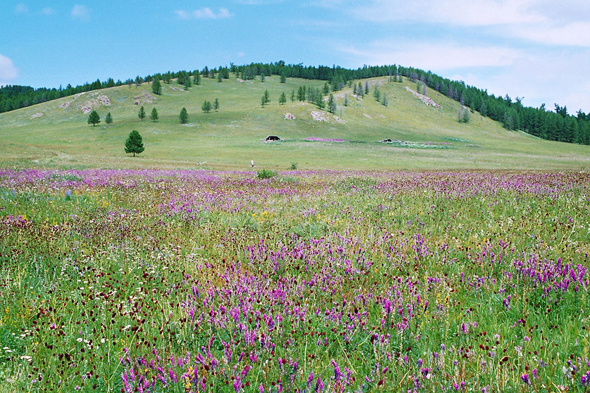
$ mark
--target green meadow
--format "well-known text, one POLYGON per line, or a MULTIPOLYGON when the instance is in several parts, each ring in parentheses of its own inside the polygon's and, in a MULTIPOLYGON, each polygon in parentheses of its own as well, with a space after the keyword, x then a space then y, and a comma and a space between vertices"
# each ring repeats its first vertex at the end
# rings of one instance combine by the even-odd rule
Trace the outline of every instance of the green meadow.
POLYGON ((301 170, 424 170, 428 169, 543 170, 585 170, 590 168, 590 147, 542 140, 522 132, 506 130, 499 124, 473 111, 468 124, 459 124, 456 119, 460 104, 432 90, 427 93, 442 109, 425 105, 405 88, 416 89, 415 84, 405 79, 403 83, 389 82, 387 78, 370 78, 371 92, 362 99, 353 98, 351 87, 335 93, 337 105, 336 116, 322 112, 327 121, 315 121, 312 116, 315 106, 309 103, 290 100, 291 92, 302 86, 321 88, 324 82, 290 78, 283 85, 277 76, 267 77, 264 83, 259 80, 239 82, 232 73, 230 80, 203 79, 202 84, 184 91, 176 82, 162 85, 162 95, 152 95, 150 83, 110 88, 47 102, 0 115, 0 165, 6 168, 146 168, 240 170, 249 169, 252 160, 258 168, 286 170, 294 163, 301 170), (132 130, 138 130, 144 139, 145 152, 134 158, 124 153, 124 141, 132 130), (84 105, 94 105, 102 122, 94 128, 86 123, 89 116, 80 111, 84 105), (388 97, 389 105, 385 107, 375 100, 372 94, 375 85, 388 97), (218 97, 220 110, 203 113, 201 106, 205 100, 213 102, 218 97), (188 124, 180 125, 179 113, 184 106, 189 114, 188 124), (271 102, 262 109, 260 101, 265 90, 269 91, 271 102), (159 122, 152 122, 148 115, 155 106, 159 114, 159 122), (267 135, 278 135, 281 142, 264 143, 267 135), (142 121, 136 116, 142 104, 148 117, 142 121), (113 115, 114 123, 107 126, 104 121, 108 111, 113 115), (108 97, 110 105, 97 104, 99 95, 108 97), (307 141, 308 138, 344 140, 339 142, 307 141), (278 98, 283 91, 287 97, 287 104, 279 105, 278 98), (285 120, 287 112, 295 116, 294 120, 285 120), (350 104, 343 106, 346 93, 350 104), (394 143, 381 143, 390 138, 394 143))

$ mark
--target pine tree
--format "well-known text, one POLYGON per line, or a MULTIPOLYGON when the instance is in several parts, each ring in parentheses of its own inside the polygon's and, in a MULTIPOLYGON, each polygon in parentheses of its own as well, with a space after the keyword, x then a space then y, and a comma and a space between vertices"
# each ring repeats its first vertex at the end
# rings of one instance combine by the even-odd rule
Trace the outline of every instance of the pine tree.
POLYGON ((344 103, 343 103, 345 107, 348 107, 349 103, 349 101, 348 94, 345 94, 344 103))
POLYGON ((262 73, 260 75, 261 82, 265 82, 265 75, 266 74, 262 73))
POLYGON ((213 105, 213 109, 216 111, 218 111, 220 108, 220 104, 218 98, 215 98, 213 105))
POLYGON ((265 104, 271 103, 270 102, 269 94, 268 90, 265 90, 263 97, 263 98, 265 102, 265 104))
POLYGON ((383 106, 388 107, 389 102, 387 97, 386 94, 383 94, 382 103, 383 106))
POLYGON ((156 76, 152 83, 152 92, 157 95, 160 95, 161 93, 161 86, 160 79, 157 77, 156 76))
POLYGON ((145 114, 144 106, 141 106, 139 111, 138 114, 139 119, 142 120, 146 117, 146 112, 145 114))
POLYGON ((282 105, 286 103, 287 102, 287 98, 285 93, 283 91, 279 99, 279 104, 282 105))
POLYGON ((107 124, 109 125, 112 124, 113 120, 110 112, 108 112, 105 118, 106 125, 107 124))
POLYGON ((199 72, 197 71, 195 71, 194 78, 193 77, 195 86, 196 85, 200 85, 201 83, 201 77, 199 72))
POLYGON ((211 107, 212 107, 211 103, 209 101, 205 101, 202 106, 202 108, 203 112, 208 113, 211 111, 211 107))
POLYGON ((298 89, 297 98, 299 102, 301 102, 305 101, 306 94, 305 87, 306 86, 300 86, 298 89))
POLYGON ((98 113, 94 110, 90 112, 88 119, 88 124, 92 124, 93 128, 97 123, 98 125, 100 122, 100 117, 98 113))
POLYGON ((223 80, 223 74, 221 71, 218 75, 218 83, 221 83, 223 80))
POLYGON ((188 121, 188 113, 186 109, 186 108, 183 107, 181 111, 179 116, 181 124, 186 124, 188 121))
POLYGON ((365 83, 364 94, 369 94, 369 84, 367 80, 365 83))
POLYGON ((317 94, 316 97, 315 101, 315 105, 316 105, 318 109, 322 110, 325 108, 325 104, 323 98, 321 94, 317 94))
POLYGON ((328 111, 333 114, 335 114, 337 108, 336 107, 336 103, 333 94, 330 94, 329 96, 328 103, 327 108, 328 106, 328 111))
POLYGON ((286 73, 283 71, 281 74, 280 79, 280 83, 286 83, 286 73))
POLYGON ((158 121, 159 118, 158 113, 156 108, 154 107, 151 112, 150 117, 150 119, 154 122, 158 121))
POLYGON ((137 154, 141 153, 145 150, 143 145, 142 138, 138 131, 134 130, 130 134, 126 141, 125 146, 125 153, 133 153, 133 158, 137 154))
POLYGON ((292 90, 291 97, 291 102, 293 103, 295 100, 295 90, 292 90))
POLYGON ((381 97, 381 94, 379 89, 378 86, 375 86, 374 94, 374 98, 379 102, 381 97))
POLYGON ((480 107, 480 111, 479 111, 482 116, 487 116, 487 108, 485 100, 482 99, 482 103, 480 107))

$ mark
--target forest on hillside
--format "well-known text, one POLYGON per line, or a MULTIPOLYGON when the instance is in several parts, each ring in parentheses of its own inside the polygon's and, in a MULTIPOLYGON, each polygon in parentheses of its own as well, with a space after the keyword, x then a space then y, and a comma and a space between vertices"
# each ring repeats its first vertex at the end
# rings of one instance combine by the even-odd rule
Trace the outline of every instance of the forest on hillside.
POLYGON ((428 94, 428 89, 435 90, 460 103, 465 107, 501 123, 507 130, 520 130, 543 139, 579 144, 590 145, 590 115, 580 110, 573 115, 568 112, 567 108, 556 104, 554 110, 547 109, 544 104, 537 108, 524 106, 520 98, 516 98, 496 96, 476 87, 467 85, 462 81, 451 80, 420 69, 395 65, 373 66, 365 66, 354 70, 335 66, 304 66, 300 64, 290 64, 281 61, 273 63, 254 63, 246 65, 236 65, 232 63, 229 67, 222 66, 215 68, 205 67, 201 70, 159 73, 115 82, 111 77, 106 81, 99 80, 74 87, 68 84, 65 88, 34 88, 26 86, 6 86, 0 89, 0 113, 6 112, 51 100, 93 90, 124 85, 137 85, 157 79, 169 83, 176 78, 180 84, 189 85, 193 83, 198 84, 201 78, 215 78, 219 81, 229 78, 231 73, 244 80, 250 80, 258 77, 263 78, 274 75, 280 76, 282 83, 289 77, 306 79, 325 80, 332 91, 339 91, 356 80, 386 76, 398 81, 404 77, 417 83, 421 88, 421 92, 428 94))

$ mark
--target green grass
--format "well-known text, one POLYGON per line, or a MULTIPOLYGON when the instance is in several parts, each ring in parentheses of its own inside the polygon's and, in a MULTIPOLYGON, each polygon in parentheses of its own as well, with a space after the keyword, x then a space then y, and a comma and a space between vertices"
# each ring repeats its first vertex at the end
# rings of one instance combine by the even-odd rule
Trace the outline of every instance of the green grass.
POLYGON ((459 172, 388 173, 346 172, 293 173, 259 181, 254 173, 183 171, 24 171, 4 171, 0 176, 0 392, 116 392, 131 393, 137 382, 125 390, 122 376, 132 371, 157 383, 152 393, 196 391, 180 375, 196 368, 199 379, 207 378, 207 392, 234 392, 232 376, 245 371, 243 392, 268 392, 304 390, 310 374, 327 384, 323 392, 372 392, 409 391, 417 383, 424 392, 456 391, 452 386, 465 383, 465 392, 587 392, 580 379, 590 368, 590 318, 588 294, 590 239, 590 207, 588 174, 459 172), (188 363, 170 365, 169 359, 188 355, 188 363), (336 382, 334 361, 346 376, 336 382), (171 382, 170 369, 175 372, 180 382, 171 382), (530 386, 521 380, 530 375, 530 386), (167 381, 163 387, 157 374, 167 381))
POLYGON ((413 87, 413 83, 388 83, 386 78, 371 79, 369 83, 380 83, 380 91, 388 95, 389 107, 381 106, 369 93, 362 102, 354 98, 350 89, 335 93, 339 115, 345 123, 339 123, 329 114, 329 122, 315 122, 310 115, 316 109, 312 104, 296 102, 278 105, 280 92, 290 93, 302 85, 321 87, 324 82, 288 78, 286 84, 281 84, 278 77, 267 77, 264 83, 258 80, 241 83, 233 76, 220 84, 216 80, 204 79, 202 86, 194 86, 187 92, 172 90, 178 84, 163 85, 163 93, 152 104, 144 103, 146 114, 155 106, 161 119, 155 124, 148 119, 139 120, 133 97, 151 93, 151 84, 147 83, 134 87, 122 86, 48 102, 0 115, 0 167, 90 168, 166 168, 249 169, 252 159, 258 168, 288 169, 291 162, 298 162, 298 169, 349 169, 380 170, 415 169, 526 169, 577 170, 590 168, 590 147, 541 140, 521 132, 506 131, 499 124, 476 113, 472 114, 470 124, 460 124, 455 120, 459 104, 431 90, 429 94, 443 109, 429 108, 405 90, 405 86, 413 87), (102 123, 93 128, 87 124, 87 117, 77 108, 95 94, 106 94, 113 104, 98 108, 102 123), (125 155, 123 147, 129 132, 135 129, 143 136, 146 151, 135 158, 125 155), (212 101, 219 97, 221 107, 219 112, 203 113, 201 107, 205 100, 212 101), (303 140, 311 138, 344 139, 346 143, 309 143, 303 140), (260 98, 266 89, 270 92, 271 103, 264 108, 260 108, 260 98), (189 111, 189 124, 180 125, 179 114, 183 106, 189 111), (284 143, 263 143, 266 135, 278 135, 284 143), (112 113, 114 123, 108 127, 103 121, 108 111, 112 113), (409 142, 402 145, 378 143, 385 139, 409 142), (348 107, 342 106, 346 92, 351 100, 348 107), (284 120, 287 111, 295 116, 296 120, 284 120), (448 144, 445 149, 431 148, 443 142, 448 144), (58 108, 64 102, 71 102, 69 109, 58 108), (36 113, 44 113, 40 118, 30 118, 36 113))

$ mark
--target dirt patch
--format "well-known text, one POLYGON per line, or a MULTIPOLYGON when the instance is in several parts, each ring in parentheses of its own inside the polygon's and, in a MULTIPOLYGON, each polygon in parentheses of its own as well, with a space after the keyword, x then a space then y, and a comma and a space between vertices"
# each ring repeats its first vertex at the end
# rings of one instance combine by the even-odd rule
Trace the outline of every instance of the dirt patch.
POLYGON ((65 109, 69 107, 70 106, 70 102, 66 102, 62 103, 59 107, 60 108, 65 109))
MULTIPOLYGON (((111 102, 109 98, 105 95, 101 94, 97 98, 85 101, 84 104, 78 107, 84 114, 88 114, 93 110, 99 109, 102 106, 110 106, 111 102)), ((91 95, 87 96, 91 98, 91 95)), ((69 102, 68 105, 69 107, 69 102)))
POLYGON ((429 106, 433 106, 439 109, 443 108, 435 102, 429 97, 418 93, 406 86, 406 90, 411 93, 415 96, 419 98, 423 103, 429 106))
POLYGON ((97 97, 97 100, 102 104, 100 105, 109 106, 111 105, 110 99, 105 95, 101 95, 97 97))
POLYGON ((311 114, 313 120, 323 122, 329 122, 329 119, 326 113, 317 111, 312 111, 311 114))
MULTIPOLYGON (((142 94, 133 98, 134 100, 134 105, 146 104, 146 103, 150 104, 154 102, 157 98, 148 93, 142 93, 142 94)), ((173 87, 170 88, 174 89, 173 87)))
POLYGON ((346 124, 346 122, 342 119, 336 116, 333 116, 334 119, 337 123, 342 124, 346 124))
POLYGON ((41 113, 36 113, 32 115, 31 118, 32 119, 34 119, 42 117, 45 114, 41 113))
POLYGON ((364 116, 370 119, 372 119, 372 116, 368 115, 370 114, 363 113, 364 116))
POLYGON ((170 86, 171 89, 175 91, 179 91, 184 92, 187 90, 181 88, 170 86))
POLYGON ((296 119, 294 115, 290 113, 286 113, 284 116, 285 119, 288 120, 294 120, 296 119))

